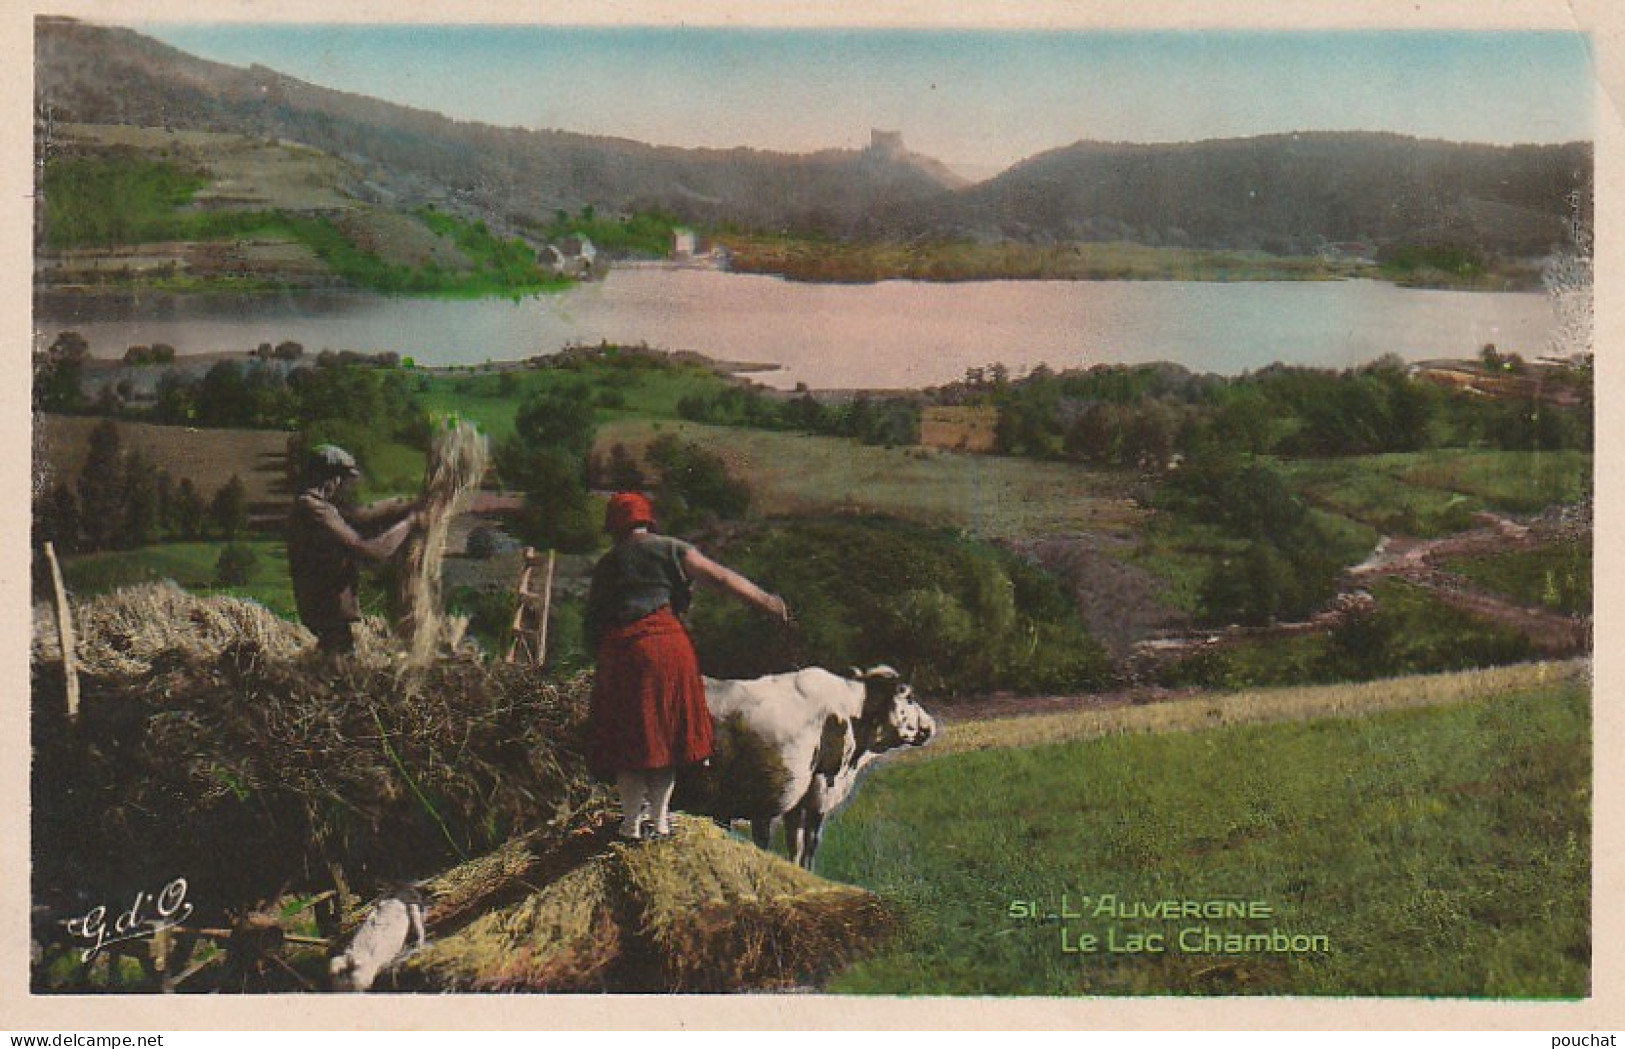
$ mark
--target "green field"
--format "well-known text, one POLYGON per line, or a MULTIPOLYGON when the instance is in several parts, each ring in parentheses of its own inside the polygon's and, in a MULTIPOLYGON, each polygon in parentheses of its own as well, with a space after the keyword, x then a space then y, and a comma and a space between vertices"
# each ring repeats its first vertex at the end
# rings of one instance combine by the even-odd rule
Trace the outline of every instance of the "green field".
POLYGON ((1508 596, 1529 606, 1539 606, 1575 615, 1590 615, 1593 605, 1592 553, 1589 545, 1560 543, 1542 546, 1532 550, 1516 550, 1484 556, 1466 557, 1446 561, 1444 566, 1486 588, 1508 596))
POLYGON ((665 423, 627 420, 600 428, 599 449, 618 441, 637 451, 661 433, 674 433, 722 455, 735 475, 750 483, 755 512, 765 515, 848 513, 880 513, 931 526, 963 528, 989 539, 1023 538, 1059 533, 1130 534, 1144 518, 1128 499, 1129 477, 1074 465, 1001 457, 959 454, 932 449, 871 446, 849 439, 711 426, 687 422, 665 423))
MULTIPOLYGON (((1024 721, 1035 722, 1027 742, 1061 738, 1052 718, 1009 719, 989 750, 913 757, 880 770, 826 829, 820 873, 874 889, 904 910, 906 931, 878 956, 840 975, 826 988, 835 993, 985 995, 1251 995, 1578 998, 1589 993, 1590 699, 1583 678, 1566 675, 1550 683, 1448 697, 1452 705, 1291 722, 1229 725, 1198 701, 1182 731, 1023 746, 1024 721), (1101 907, 1108 895, 1124 908, 1243 901, 1255 904, 1257 917, 1162 917, 1101 907), (1263 941, 1224 941, 1251 933, 1263 941)), ((1370 710, 1408 699, 1426 678, 1315 691, 1320 709, 1370 710)))
POLYGON ((630 362, 620 366, 604 362, 588 362, 578 367, 525 368, 516 366, 452 368, 422 372, 417 393, 426 410, 439 415, 455 415, 474 423, 495 440, 511 434, 518 409, 526 396, 538 390, 578 387, 594 400, 601 423, 627 419, 678 420, 677 403, 686 396, 718 392, 728 381, 708 366, 675 362, 659 367, 642 367, 630 362))
POLYGON ((281 616, 294 616, 294 603, 287 565, 285 543, 278 540, 247 540, 240 543, 253 551, 256 561, 247 585, 238 587, 216 587, 214 570, 224 543, 202 542, 157 544, 132 551, 103 552, 67 558, 64 565, 64 582, 75 597, 82 598, 136 584, 169 580, 190 591, 207 594, 221 594, 255 600, 281 616))

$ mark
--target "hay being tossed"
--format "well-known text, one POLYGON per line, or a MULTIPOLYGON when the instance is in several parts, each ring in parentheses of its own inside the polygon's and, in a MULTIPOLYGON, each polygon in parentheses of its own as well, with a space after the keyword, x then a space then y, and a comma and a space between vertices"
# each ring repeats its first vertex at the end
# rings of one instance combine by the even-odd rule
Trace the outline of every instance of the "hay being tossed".
POLYGON ((421 513, 422 526, 407 541, 396 599, 400 633, 408 643, 408 662, 415 666, 427 666, 440 648, 444 631, 441 598, 442 565, 450 523, 480 485, 490 462, 487 441, 469 422, 456 421, 438 428, 431 443, 421 513))

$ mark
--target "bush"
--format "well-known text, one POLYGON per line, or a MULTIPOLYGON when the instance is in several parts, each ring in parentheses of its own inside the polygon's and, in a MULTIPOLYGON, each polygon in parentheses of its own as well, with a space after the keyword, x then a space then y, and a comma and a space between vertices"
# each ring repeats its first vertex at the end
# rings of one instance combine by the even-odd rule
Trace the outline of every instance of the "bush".
POLYGON ((251 548, 243 544, 231 543, 223 547, 216 562, 214 584, 219 587, 239 587, 247 585, 258 562, 257 556, 251 548))
POLYGON ((946 532, 933 531, 882 518, 804 519, 755 527, 735 535, 715 552, 722 561, 785 596, 797 618, 796 632, 785 636, 776 623, 722 598, 698 600, 691 621, 706 672, 741 678, 813 664, 839 669, 883 663, 899 668, 926 695, 953 696, 1003 689, 1024 692, 1094 688, 1107 684, 1111 667, 1102 647, 1089 635, 1066 593, 1051 576, 1005 552, 946 532))
POLYGON ((655 503, 657 514, 667 531, 687 532, 715 520, 739 520, 748 513, 752 495, 747 484, 731 476, 722 457, 693 442, 685 442, 671 434, 664 434, 651 443, 647 451, 648 462, 661 473, 655 503))

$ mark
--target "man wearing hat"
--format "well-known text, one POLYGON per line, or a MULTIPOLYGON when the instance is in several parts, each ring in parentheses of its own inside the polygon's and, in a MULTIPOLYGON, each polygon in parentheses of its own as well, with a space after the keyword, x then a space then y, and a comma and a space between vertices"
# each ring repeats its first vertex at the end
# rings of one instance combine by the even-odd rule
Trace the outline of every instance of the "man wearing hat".
POLYGON ((289 514, 287 552, 299 619, 317 636, 319 651, 329 655, 344 655, 354 650, 353 624, 361 618, 358 591, 360 561, 385 562, 397 551, 418 519, 418 502, 405 499, 387 500, 359 508, 349 505, 361 472, 354 457, 338 446, 323 444, 310 450, 303 486, 289 514), (387 525, 387 529, 367 539, 360 530, 372 531, 387 525))

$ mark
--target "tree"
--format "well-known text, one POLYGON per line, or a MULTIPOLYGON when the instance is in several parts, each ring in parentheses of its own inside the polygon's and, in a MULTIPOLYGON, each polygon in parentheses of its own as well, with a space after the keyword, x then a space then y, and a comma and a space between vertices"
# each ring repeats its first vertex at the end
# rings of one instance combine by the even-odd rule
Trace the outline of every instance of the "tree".
POLYGON ((202 536, 207 510, 200 495, 190 478, 183 478, 177 486, 171 504, 172 533, 184 540, 194 540, 202 536))
POLYGON ((60 555, 75 552, 79 546, 79 505, 73 491, 65 484, 57 483, 34 502, 33 543, 36 547, 51 541, 60 555))
POLYGON ((500 468, 504 478, 525 492, 526 501, 516 520, 516 531, 525 542, 538 547, 576 553, 589 552, 597 546, 598 528, 591 511, 580 459, 558 448, 529 448, 516 444, 507 444, 505 462, 500 468))
POLYGON ((583 383, 572 382, 534 391, 522 403, 516 415, 514 427, 516 437, 531 448, 558 448, 583 459, 592 446, 596 430, 593 401, 590 388, 583 383))
POLYGON ((197 402, 198 382, 194 377, 175 371, 167 371, 157 380, 155 416, 159 422, 175 425, 193 422, 198 415, 197 402))
POLYGON ((87 550, 109 549, 117 545, 118 533, 124 519, 124 496, 122 446, 119 427, 115 421, 108 419, 98 424, 89 434, 89 450, 78 480, 80 519, 87 550))
POLYGON ((648 460, 661 474, 655 500, 657 512, 665 526, 672 531, 688 531, 712 519, 739 520, 747 514, 751 500, 750 489, 745 483, 732 477, 722 457, 695 443, 683 441, 671 434, 664 434, 648 446, 648 460))
POLYGON ((124 457, 122 510, 123 514, 118 545, 127 549, 146 545, 158 539, 161 509, 159 502, 156 469, 135 449, 124 457))
POLYGON ((239 476, 235 474, 219 489, 211 500, 207 512, 208 520, 222 537, 229 540, 234 538, 248 526, 246 489, 239 476))
POLYGON ((253 421, 253 394, 242 365, 235 360, 226 360, 213 365, 204 376, 196 398, 198 422, 205 426, 236 426, 251 425, 253 421))
POLYGON ((642 490, 646 483, 645 475, 637 459, 623 443, 616 442, 609 451, 607 464, 604 469, 604 479, 607 486, 618 491, 642 490))
POLYGON ((65 331, 60 333, 43 355, 36 354, 34 365, 33 400, 36 408, 43 411, 68 412, 79 410, 85 405, 81 386, 84 366, 90 355, 89 342, 75 331, 65 331))

